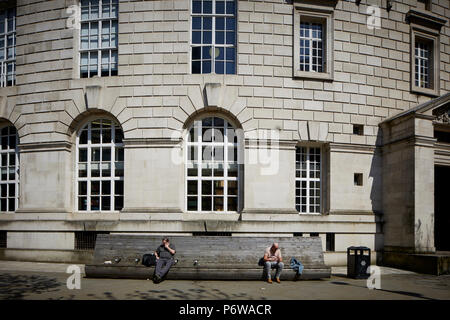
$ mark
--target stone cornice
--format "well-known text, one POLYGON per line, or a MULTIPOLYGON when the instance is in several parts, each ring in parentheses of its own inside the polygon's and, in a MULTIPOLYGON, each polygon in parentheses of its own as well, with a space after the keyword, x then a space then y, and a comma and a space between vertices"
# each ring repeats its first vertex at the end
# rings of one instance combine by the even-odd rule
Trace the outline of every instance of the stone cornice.
POLYGON ((410 9, 406 14, 406 21, 410 23, 413 23, 430 27, 439 30, 447 23, 447 20, 429 12, 419 11, 421 10, 410 9))
POLYGON ((338 2, 338 0, 294 0, 293 3, 294 7, 297 8, 311 10, 316 11, 325 10, 327 11, 334 10, 338 2))
POLYGON ((244 140, 244 144, 246 149, 260 149, 264 148, 271 149, 275 149, 288 150, 295 149, 298 143, 298 141, 286 140, 266 139, 262 139, 246 138, 244 140))
POLYGON ((430 137, 423 136, 419 136, 413 135, 415 136, 410 136, 391 141, 383 145, 383 148, 390 147, 394 145, 402 143, 410 145, 413 144, 414 146, 427 147, 434 148, 436 143, 437 139, 430 137))
POLYGON ((175 138, 128 138, 123 140, 125 148, 171 148, 181 146, 182 138, 173 139, 175 138))
POLYGON ((129 208, 124 208, 119 212, 124 213, 180 213, 184 212, 179 208, 175 207, 155 207, 135 208, 127 207, 129 208))
POLYGON ((19 150, 21 153, 36 152, 45 152, 60 151, 64 151, 71 152, 72 147, 73 143, 66 141, 56 141, 54 142, 46 142, 26 143, 22 143, 18 145, 19 150))
POLYGON ((242 214, 300 214, 295 209, 281 208, 245 208, 242 210, 242 214))
POLYGON ((332 142, 334 143, 329 143, 329 147, 330 152, 356 153, 371 154, 372 154, 376 152, 377 148, 377 146, 370 145, 354 144, 340 143, 336 143, 332 142))

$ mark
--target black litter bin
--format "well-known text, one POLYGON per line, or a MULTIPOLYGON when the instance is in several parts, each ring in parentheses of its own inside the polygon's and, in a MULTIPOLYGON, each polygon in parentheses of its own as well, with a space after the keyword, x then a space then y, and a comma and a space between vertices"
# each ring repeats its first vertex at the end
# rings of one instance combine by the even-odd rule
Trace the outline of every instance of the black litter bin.
POLYGON ((347 276, 352 278, 359 279, 365 279, 369 277, 368 270, 370 263, 370 249, 367 247, 361 247, 363 246, 357 247, 353 246, 347 248, 347 276))

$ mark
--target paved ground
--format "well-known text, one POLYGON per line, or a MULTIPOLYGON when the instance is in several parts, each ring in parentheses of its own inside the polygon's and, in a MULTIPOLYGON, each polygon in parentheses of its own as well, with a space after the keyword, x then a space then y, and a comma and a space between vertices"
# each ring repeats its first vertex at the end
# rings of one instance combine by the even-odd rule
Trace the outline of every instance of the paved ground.
MULTIPOLYGON (((324 280, 290 282, 286 281, 279 284, 269 284, 259 281, 166 281, 157 285, 145 280, 107 279, 93 279, 81 278, 81 289, 69 290, 66 285, 67 278, 71 275, 66 273, 68 265, 63 264, 33 263, 5 261, 0 261, 0 300, 15 299, 51 300, 60 299, 66 300, 75 299, 95 299, 99 300, 122 299, 138 300, 142 299, 233 300, 251 300, 255 299, 264 300, 291 299, 352 299, 375 300, 379 299, 400 300, 419 299, 423 300, 440 299, 450 300, 450 275, 438 276, 425 275, 396 269, 381 267, 381 290, 369 290, 366 285, 366 280, 358 280, 346 278, 346 268, 332 268, 332 278, 324 280)), ((81 264, 80 268, 83 273, 85 269, 81 264)))

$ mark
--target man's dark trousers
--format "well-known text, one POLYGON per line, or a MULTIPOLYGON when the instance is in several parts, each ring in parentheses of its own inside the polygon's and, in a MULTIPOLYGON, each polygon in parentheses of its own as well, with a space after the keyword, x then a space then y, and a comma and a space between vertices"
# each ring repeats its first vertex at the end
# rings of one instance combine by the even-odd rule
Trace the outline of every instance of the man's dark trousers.
POLYGON ((155 274, 157 277, 162 278, 166 275, 169 270, 174 263, 174 259, 173 258, 167 259, 163 258, 159 258, 156 263, 155 274))

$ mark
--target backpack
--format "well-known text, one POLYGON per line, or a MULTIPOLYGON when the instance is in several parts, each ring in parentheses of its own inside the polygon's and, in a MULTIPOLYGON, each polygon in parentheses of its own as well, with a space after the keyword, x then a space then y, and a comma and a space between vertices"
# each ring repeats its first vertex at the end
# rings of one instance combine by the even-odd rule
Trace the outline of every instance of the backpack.
POLYGON ((156 257, 154 253, 149 253, 151 254, 144 254, 142 258, 142 265, 149 267, 151 266, 155 266, 156 264, 156 257))

